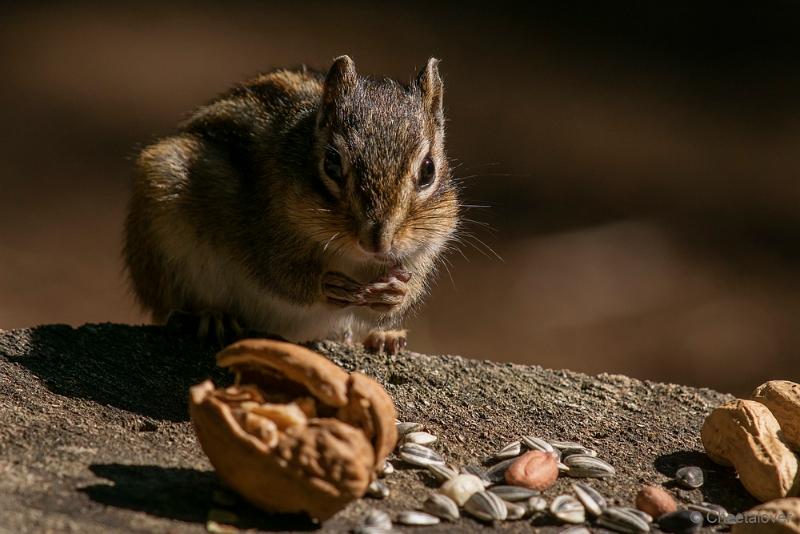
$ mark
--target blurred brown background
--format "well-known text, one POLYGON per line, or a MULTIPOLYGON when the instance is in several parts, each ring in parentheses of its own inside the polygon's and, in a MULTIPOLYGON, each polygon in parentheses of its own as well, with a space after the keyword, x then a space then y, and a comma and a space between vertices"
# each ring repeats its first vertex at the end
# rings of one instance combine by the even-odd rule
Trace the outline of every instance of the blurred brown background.
POLYGON ((696 6, 655 2, 565 10, 531 6, 410 3, 109 3, 75 3, 4 8, 0 41, 2 142, 0 146, 0 328, 55 322, 145 322, 127 292, 118 250, 132 160, 138 146, 170 130, 185 112, 245 77, 276 66, 304 63, 325 68, 335 55, 350 53, 361 71, 409 79, 431 54, 443 58, 450 155, 460 163, 456 174, 467 178, 469 201, 493 208, 471 210, 468 217, 492 224, 494 233, 475 226, 476 234, 504 259, 466 247, 442 277, 422 315, 412 321, 412 349, 597 372, 608 371, 742 392, 766 378, 800 379, 800 254, 800 123, 799 6, 788 3, 696 6))

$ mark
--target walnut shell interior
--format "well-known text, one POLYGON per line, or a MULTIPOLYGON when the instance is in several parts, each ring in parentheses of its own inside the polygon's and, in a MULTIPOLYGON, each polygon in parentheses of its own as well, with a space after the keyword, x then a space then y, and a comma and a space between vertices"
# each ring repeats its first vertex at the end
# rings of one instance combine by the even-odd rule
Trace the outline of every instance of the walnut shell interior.
POLYGON ((348 373, 324 357, 298 345, 274 340, 241 340, 217 354, 217 363, 237 375, 235 385, 218 389, 209 380, 190 388, 190 416, 201 445, 222 480, 255 505, 272 512, 304 512, 320 520, 328 518, 354 499, 361 497, 396 442, 395 409, 390 397, 378 383, 361 373, 348 373))

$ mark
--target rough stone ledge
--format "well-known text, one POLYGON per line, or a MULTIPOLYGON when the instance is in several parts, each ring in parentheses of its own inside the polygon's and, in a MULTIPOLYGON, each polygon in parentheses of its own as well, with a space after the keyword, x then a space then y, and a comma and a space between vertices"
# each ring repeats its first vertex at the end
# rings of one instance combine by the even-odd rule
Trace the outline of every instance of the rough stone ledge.
MULTIPOLYGON (((203 532, 208 516, 221 510, 236 513, 240 526, 264 530, 305 530, 317 528, 296 516, 267 516, 249 507, 222 489, 196 442, 186 414, 187 387, 210 376, 218 383, 229 380, 213 364, 213 350, 162 328, 101 324, 76 328, 56 324, 0 333, 0 531, 19 532, 203 532)), ((392 359, 365 354, 359 349, 326 343, 315 347, 348 370, 359 369, 380 380, 395 400, 402 420, 420 421, 441 440, 434 446, 454 464, 478 463, 488 454, 524 434, 579 441, 600 451, 600 455, 615 466, 619 475, 608 481, 591 481, 594 487, 620 503, 630 504, 641 483, 667 483, 678 466, 692 463, 706 468, 707 484, 699 491, 674 490, 682 501, 713 501, 737 513, 753 505, 731 471, 708 462, 699 443, 699 429, 707 412, 730 397, 707 389, 640 381, 617 375, 589 376, 567 371, 411 353, 392 359)), ((342 532, 354 526, 359 516, 370 506, 392 511, 417 506, 435 484, 429 474, 395 463, 399 470, 387 480, 393 494, 386 501, 360 500, 323 525, 324 530, 342 532)), ((408 531, 477 531, 487 528, 469 518, 458 523, 408 531)), ((497 524, 497 530, 530 531, 530 521, 497 524)), ((551 497, 569 489, 569 479, 561 479, 545 496, 551 497)), ((533 524, 554 531, 553 524, 540 520, 533 524)))

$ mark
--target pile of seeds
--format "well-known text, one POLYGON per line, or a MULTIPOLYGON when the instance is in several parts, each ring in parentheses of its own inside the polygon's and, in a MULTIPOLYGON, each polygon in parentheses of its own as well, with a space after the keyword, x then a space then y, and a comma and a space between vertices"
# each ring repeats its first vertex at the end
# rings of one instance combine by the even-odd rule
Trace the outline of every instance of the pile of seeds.
MULTIPOLYGON (((526 436, 506 445, 485 461, 486 468, 476 465, 466 465, 456 469, 448 465, 444 457, 428 446, 437 442, 437 437, 422 430, 422 425, 410 422, 397 422, 399 441, 396 457, 408 464, 426 469, 442 484, 435 492, 431 492, 418 510, 405 510, 396 515, 395 522, 406 526, 427 526, 458 519, 462 512, 478 520, 489 523, 547 516, 564 525, 576 525, 567 529, 572 534, 588 533, 587 528, 577 526, 590 522, 610 530, 623 533, 649 532, 654 520, 662 531, 691 534, 706 523, 722 523, 728 514, 722 507, 707 503, 691 505, 689 510, 679 510, 672 496, 662 489, 650 486, 643 488, 637 497, 636 508, 611 505, 600 493, 584 481, 572 482, 573 495, 558 495, 548 503, 540 493, 552 486, 560 475, 578 479, 606 478, 615 476, 615 468, 598 457, 598 452, 577 442, 548 440, 533 436, 526 436)), ((361 534, 376 534, 392 531, 392 521, 387 513, 372 509, 353 532, 361 534)), ((676 482, 684 487, 701 487, 703 479, 702 471, 695 466, 678 471, 676 482)), ((370 486, 369 495, 376 498, 386 498, 390 489, 378 479, 370 486)), ((383 470, 384 477, 395 470, 388 460, 383 470)))

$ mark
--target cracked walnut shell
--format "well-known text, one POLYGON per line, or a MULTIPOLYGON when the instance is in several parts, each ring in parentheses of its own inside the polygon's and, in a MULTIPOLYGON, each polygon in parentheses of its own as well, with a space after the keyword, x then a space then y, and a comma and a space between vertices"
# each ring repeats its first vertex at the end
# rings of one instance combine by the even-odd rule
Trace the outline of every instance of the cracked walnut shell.
POLYGON ((236 374, 236 386, 216 389, 210 379, 190 389, 190 416, 201 446, 222 480, 255 505, 268 511, 290 513, 303 512, 319 520, 327 519, 351 501, 362 496, 396 443, 395 408, 389 396, 377 382, 360 373, 348 373, 328 359, 301 346, 275 340, 251 339, 238 342, 226 348, 217 355, 217 364, 236 374))

